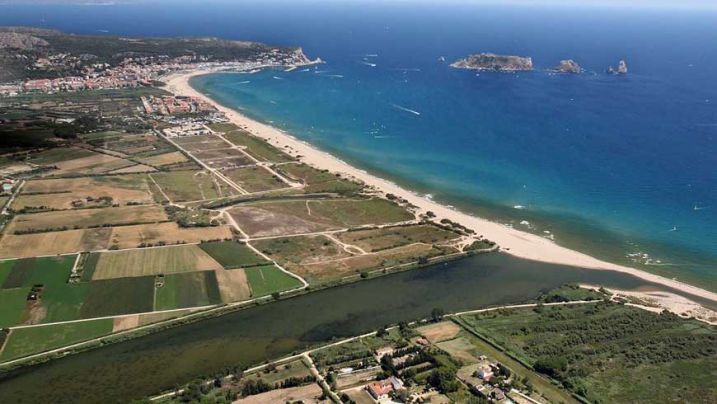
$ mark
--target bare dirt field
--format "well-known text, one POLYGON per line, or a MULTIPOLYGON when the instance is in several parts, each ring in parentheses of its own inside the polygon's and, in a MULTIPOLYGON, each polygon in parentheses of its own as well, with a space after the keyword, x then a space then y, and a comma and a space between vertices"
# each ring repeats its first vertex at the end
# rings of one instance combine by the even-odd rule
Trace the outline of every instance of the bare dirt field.
POLYGON ((236 400, 234 404, 255 404, 274 403, 297 402, 302 402, 306 404, 321 403, 319 398, 322 394, 322 390, 316 383, 305 386, 285 389, 279 389, 256 395, 250 396, 236 400))
POLYGON ((132 166, 122 168, 108 172, 111 174, 134 173, 154 172, 157 171, 155 168, 145 165, 141 164, 137 164, 132 166))
POLYGON ((416 330, 432 343, 435 343, 453 338, 461 331, 461 327, 451 321, 444 321, 437 323, 428 325, 417 328, 416 330))
POLYGON ((402 222, 411 220, 415 217, 404 209, 388 201, 380 199, 332 199, 328 200, 297 200, 257 203, 235 207, 230 212, 243 230, 252 236, 267 236, 296 234, 364 225, 402 222))
POLYGON ((45 206, 56 209, 67 209, 72 208, 72 201, 79 200, 87 202, 87 198, 97 199, 101 197, 111 197, 113 203, 124 204, 129 202, 140 203, 152 203, 152 196, 147 182, 149 178, 145 175, 127 175, 125 176, 90 177, 59 179, 30 180, 26 183, 16 204, 19 204, 23 197, 33 197, 39 199, 19 205, 18 210, 23 206, 45 206), (45 198, 38 195, 27 195, 45 193, 45 198), (53 198, 59 198, 56 203, 53 198), (35 203, 41 203, 41 205, 35 205, 35 203))
POLYGON ((242 206, 233 208, 228 211, 244 232, 253 237, 275 236, 308 233, 328 230, 337 228, 330 226, 310 221, 294 215, 287 213, 274 212, 255 205, 251 206, 242 206))
POLYGON ((223 302, 228 303, 250 299, 251 292, 246 275, 243 269, 233 269, 231 270, 219 269, 215 271, 221 297, 223 302))
POLYGON ((6 233, 19 232, 70 229, 134 223, 160 222, 168 220, 165 211, 161 206, 152 205, 144 206, 131 206, 76 210, 72 211, 56 211, 17 215, 6 229, 6 233))
POLYGON ((5 234, 0 241, 0 258, 23 257, 28 257, 72 253, 80 251, 87 251, 98 250, 107 248, 112 230, 109 228, 94 228, 92 229, 84 229, 19 235, 5 234))
POLYGON ((112 332, 117 332, 133 328, 139 326, 139 315, 134 315, 130 316, 127 316, 115 318, 113 320, 113 325, 112 332))
POLYGON ((166 222, 165 223, 142 225, 124 226, 112 228, 111 233, 110 245, 120 249, 137 247, 142 244, 147 245, 156 245, 160 243, 164 243, 168 245, 175 244, 195 243, 207 240, 228 239, 232 237, 231 229, 227 226, 184 228, 180 228, 175 222, 166 222))
POLYGON ((179 163, 188 161, 187 157, 181 152, 178 151, 174 152, 166 153, 137 159, 145 164, 155 166, 161 166, 179 163))
POLYGON ((413 244, 379 252, 342 258, 314 263, 309 263, 291 267, 292 271, 306 279, 311 283, 319 283, 336 280, 348 276, 360 274, 361 272, 375 270, 418 261, 420 257, 430 257, 441 255, 442 251, 425 244, 413 244))
POLYGON ((51 165, 57 168, 48 172, 48 175, 79 174, 98 174, 107 172, 134 165, 133 162, 105 154, 95 153, 93 155, 76 159, 57 162, 51 165))
POLYGON ((162 274, 223 269, 213 258, 196 245, 182 245, 165 247, 138 249, 101 253, 92 277, 93 280, 162 274))

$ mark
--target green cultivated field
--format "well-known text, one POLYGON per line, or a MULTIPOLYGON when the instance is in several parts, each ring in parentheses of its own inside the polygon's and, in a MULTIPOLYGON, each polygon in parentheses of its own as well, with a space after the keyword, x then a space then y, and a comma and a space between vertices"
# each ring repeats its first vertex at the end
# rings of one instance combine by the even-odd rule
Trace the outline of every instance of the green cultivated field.
POLYGON ((244 269, 252 291, 252 297, 254 298, 269 295, 275 292, 279 292, 299 287, 301 286, 301 282, 295 278, 288 275, 273 265, 260 266, 248 268, 244 269))
POLYGON ((246 267, 254 266, 266 263, 265 259, 258 255, 252 250, 244 244, 236 241, 223 241, 219 242, 200 243, 199 247, 206 252, 226 269, 246 267))
POLYGON ((64 284, 48 288, 42 292, 41 305, 47 311, 42 321, 45 323, 53 322, 75 320, 82 318, 81 311, 84 302, 90 288, 90 285, 86 283, 78 284, 64 284))
POLYGON ((81 318, 88 318, 153 311, 154 276, 146 276, 93 281, 89 283, 89 290, 80 311, 81 318))
POLYGON ((217 304, 221 304, 222 302, 215 274, 211 271, 197 272, 165 275, 164 280, 164 285, 156 290, 155 301, 155 310, 166 310, 189 307, 201 306, 217 304))
POLYGON ((27 287, 26 288, 4 289, 0 289, 0 301, 2 305, 2 309, 0 309, 0 328, 15 325, 22 321, 25 314, 27 304, 26 300, 31 288, 27 287))
POLYGON ((113 319, 102 319, 82 322, 17 329, 13 330, 0 356, 0 360, 4 361, 27 355, 45 351, 90 339, 111 333, 113 328, 113 319))
POLYGON ((609 303, 598 303, 587 305, 510 310, 502 312, 460 317, 469 327, 510 352, 539 371, 560 381, 568 389, 592 402, 636 402, 649 397, 659 397, 661 402, 681 402, 693 400, 700 402, 717 402, 717 392, 713 382, 717 376, 717 328, 692 320, 687 320, 671 314, 657 314, 626 306, 609 303))
POLYGON ((47 287, 67 283, 72 267, 76 258, 75 254, 69 256, 32 258, 9 261, 5 261, 0 264, 0 277, 3 289, 14 288, 24 286, 32 286, 36 284, 42 284, 47 287))

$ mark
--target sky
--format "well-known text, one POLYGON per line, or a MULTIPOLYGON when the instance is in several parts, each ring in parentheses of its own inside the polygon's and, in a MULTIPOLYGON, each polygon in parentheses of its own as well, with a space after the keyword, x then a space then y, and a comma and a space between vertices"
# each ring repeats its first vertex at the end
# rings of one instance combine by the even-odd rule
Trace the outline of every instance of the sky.
MULTIPOLYGON (((441 0, 445 4, 455 3, 468 4, 511 4, 536 7, 547 6, 592 7, 647 8, 717 9, 717 0, 441 0)), ((255 2, 259 0, 0 0, 0 5, 9 4, 92 4, 105 4, 138 3, 145 2, 188 3, 205 4, 209 2, 229 2, 237 4, 248 1, 255 2)), ((304 2, 316 4, 326 2, 337 3, 346 2, 385 3, 389 2, 396 3, 430 3, 435 4, 436 0, 263 0, 267 2, 275 2, 289 1, 293 3, 304 2)))

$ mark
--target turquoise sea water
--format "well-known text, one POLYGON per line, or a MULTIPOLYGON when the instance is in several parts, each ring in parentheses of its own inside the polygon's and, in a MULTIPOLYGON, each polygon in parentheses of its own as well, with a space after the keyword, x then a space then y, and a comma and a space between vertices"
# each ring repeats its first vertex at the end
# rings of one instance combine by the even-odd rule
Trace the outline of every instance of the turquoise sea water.
POLYGON ((161 3, 104 7, 50 7, 6 6, 0 24, 42 24, 80 33, 104 31, 126 35, 212 35, 302 46, 310 57, 321 56, 327 63, 309 71, 267 71, 251 75, 223 74, 196 78, 192 84, 221 102, 262 121, 269 122, 356 165, 410 187, 449 205, 547 236, 549 231, 558 242, 616 262, 629 263, 717 290, 717 46, 717 12, 699 10, 474 5, 434 6, 424 4, 280 3, 236 5, 224 2, 208 2, 201 6, 193 3, 168 9, 161 3), (467 54, 481 51, 532 56, 537 71, 517 74, 481 73, 451 69, 447 63, 467 54), (587 70, 583 75, 556 75, 546 70, 566 58, 573 58, 587 70), (623 77, 605 75, 605 67, 625 58, 631 73, 623 77))

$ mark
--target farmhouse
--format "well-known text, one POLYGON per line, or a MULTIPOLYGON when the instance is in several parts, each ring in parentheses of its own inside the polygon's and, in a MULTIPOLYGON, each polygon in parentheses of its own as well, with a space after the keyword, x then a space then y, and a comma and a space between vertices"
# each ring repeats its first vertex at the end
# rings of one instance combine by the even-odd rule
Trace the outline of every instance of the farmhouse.
POLYGON ((394 376, 387 378, 387 379, 371 383, 366 388, 369 393, 376 400, 382 400, 388 398, 390 393, 396 391, 402 390, 404 385, 402 381, 394 376))

